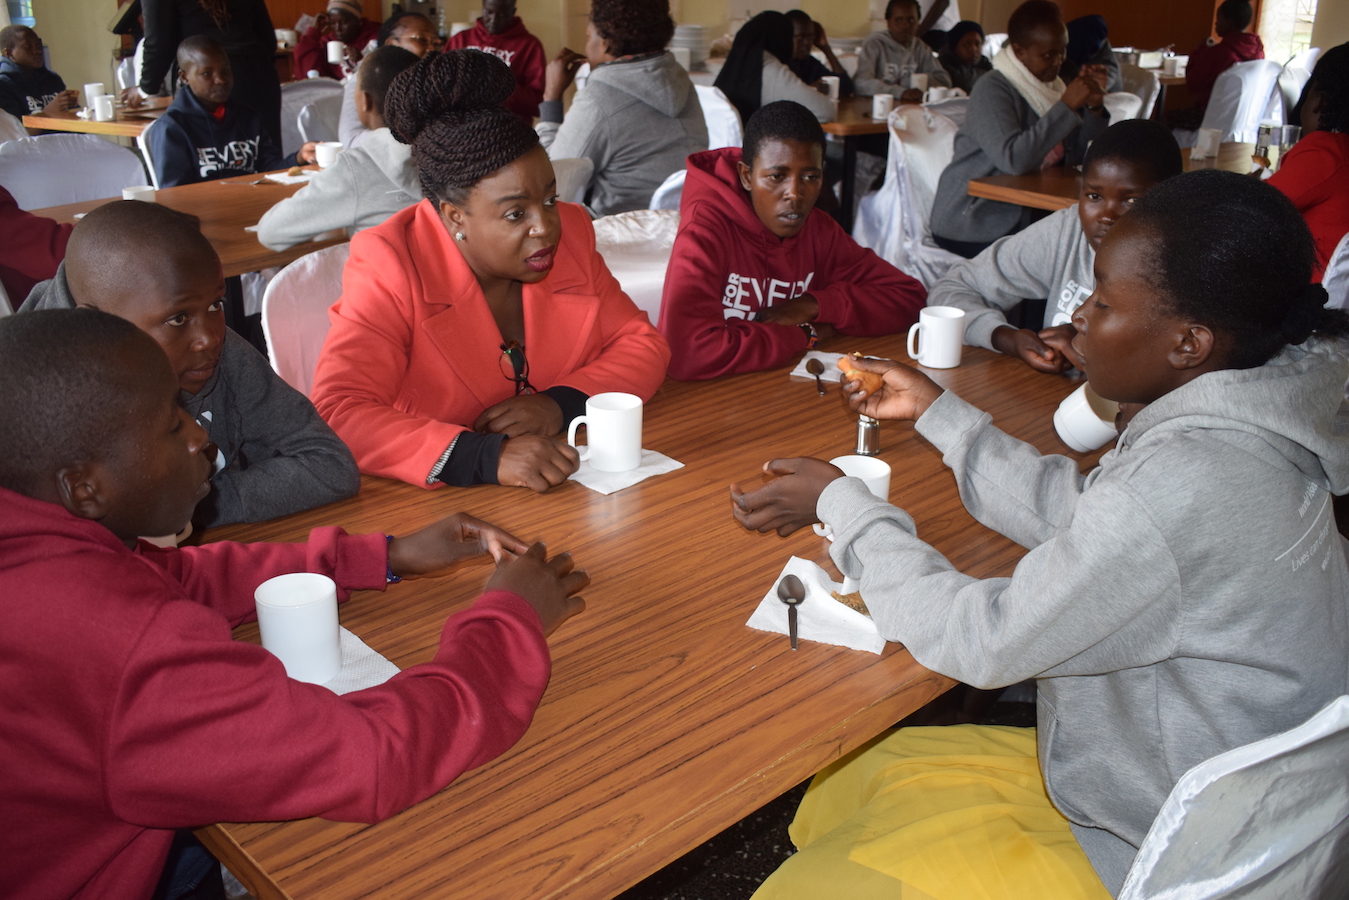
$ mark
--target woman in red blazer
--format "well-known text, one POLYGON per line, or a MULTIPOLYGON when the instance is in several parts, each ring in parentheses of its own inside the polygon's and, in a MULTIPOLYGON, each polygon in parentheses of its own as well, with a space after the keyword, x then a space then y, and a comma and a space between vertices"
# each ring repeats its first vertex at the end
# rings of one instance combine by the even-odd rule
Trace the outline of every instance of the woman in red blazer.
POLYGON ((625 390, 649 400, 664 378, 670 352, 664 340, 618 285, 598 254, 589 217, 577 206, 558 203, 552 167, 534 131, 500 105, 516 84, 507 66, 492 56, 472 51, 453 51, 426 58, 394 80, 386 101, 386 118, 394 134, 411 144, 426 199, 355 237, 345 270, 343 296, 331 309, 332 324, 317 368, 312 398, 319 411, 353 452, 362 471, 425 486, 496 483, 525 486, 542 493, 577 469, 577 453, 558 437, 593 393, 625 390))

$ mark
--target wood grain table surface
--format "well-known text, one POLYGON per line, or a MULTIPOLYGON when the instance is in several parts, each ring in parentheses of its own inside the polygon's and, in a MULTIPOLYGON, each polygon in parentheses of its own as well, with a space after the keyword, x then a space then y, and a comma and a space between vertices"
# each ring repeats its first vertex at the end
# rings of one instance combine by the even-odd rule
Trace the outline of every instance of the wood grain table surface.
MULTIPOLYGON (((199 217, 202 231, 220 256, 226 278, 275 266, 282 266, 307 253, 346 241, 347 237, 303 243, 284 251, 272 251, 259 242, 256 234, 244 229, 256 224, 273 205, 297 192, 303 185, 286 185, 270 182, 254 185, 249 183, 262 177, 258 175, 236 177, 162 189, 157 192, 156 199, 159 204, 199 217)), ((74 222, 76 216, 119 198, 115 197, 32 210, 33 214, 67 222, 74 222)))
POLYGON ((144 106, 134 109, 119 106, 114 110, 114 120, 104 122, 79 118, 74 110, 26 115, 21 119, 26 128, 127 137, 137 137, 152 122, 164 113, 172 98, 166 98, 151 98, 144 106))
POLYGON ((872 100, 871 96, 855 96, 839 100, 838 115, 834 121, 821 124, 822 129, 828 133, 843 137, 874 134, 886 134, 888 130, 888 118, 875 119, 871 116, 872 100))
MULTIPOLYGON (((997 175, 971 179, 966 190, 972 196, 1052 211, 1069 207, 1078 201, 1082 182, 1081 175, 1071 168, 1055 167, 1048 170, 1024 175, 997 175)), ((1218 157, 1204 160, 1190 160, 1188 147, 1181 150, 1186 171, 1214 168, 1241 173, 1249 172, 1254 144, 1230 142, 1220 145, 1218 157)))
MULTIPOLYGON (((774 457, 810 455, 827 459, 853 451, 856 427, 835 382, 818 398, 813 380, 790 379, 785 369, 695 384, 667 381, 645 409, 645 446, 682 461, 685 467, 605 497, 572 481, 543 495, 497 485, 430 491, 369 476, 351 500, 268 523, 213 530, 205 540, 302 540, 314 525, 342 525, 350 531, 403 534, 455 511, 466 510, 529 540, 546 540, 552 553, 568 549, 591 574, 586 610, 552 636, 552 679, 528 734, 502 757, 464 776, 428 800, 376 826, 315 819, 282 823, 220 824, 197 833, 260 899, 609 898, 644 878, 909 714, 952 685, 893 643, 879 656, 806 641, 793 652, 786 636, 753 631, 744 624, 792 554, 814 560, 836 576, 824 541, 805 529, 787 538, 747 532, 730 516, 729 483, 759 484, 761 464, 774 457)), ((982 576, 1008 576, 1024 551, 970 518, 938 453, 904 422, 881 427, 882 456, 894 469, 890 499, 913 513, 920 533, 964 571, 982 576)), ((402 668, 430 659, 446 615, 470 605, 491 572, 486 564, 355 596, 341 608, 341 623, 402 668)), ((933 376, 990 412, 999 425, 1047 452, 1069 453, 1052 430, 1051 411, 1076 385, 1068 377, 1037 374, 1018 360, 967 347, 963 366, 933 376)), ((831 349, 903 356, 903 337, 833 340, 831 349)), ((256 641, 257 625, 244 625, 235 636, 256 641)))

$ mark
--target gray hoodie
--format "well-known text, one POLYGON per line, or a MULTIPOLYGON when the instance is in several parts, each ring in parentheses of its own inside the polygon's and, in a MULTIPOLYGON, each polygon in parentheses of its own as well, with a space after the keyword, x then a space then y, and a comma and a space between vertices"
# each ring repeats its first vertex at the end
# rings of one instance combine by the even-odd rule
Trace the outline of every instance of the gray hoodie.
POLYGON ((920 663, 940 673, 983 688, 1012 684, 1033 676, 1038 678, 1038 757, 1050 797, 1069 820, 1105 885, 1115 892, 1164 799, 1183 772, 1216 754, 1294 727, 1349 690, 1349 571, 1331 507, 1331 494, 1349 493, 1349 406, 1340 411, 1349 364, 1330 342, 1314 339, 1258 368, 1207 373, 1142 409, 1094 471, 1083 477, 1074 459, 1045 455, 993 427, 989 416, 947 392, 915 423, 954 472, 962 501, 976 519, 1029 549, 1010 578, 972 579, 919 539, 911 516, 873 497, 858 478, 837 479, 821 494, 816 511, 837 537, 830 552, 842 572, 859 580, 882 636, 904 644, 920 663))
POLYGON ((897 98, 910 87, 910 76, 916 73, 927 74, 929 86, 950 87, 952 83, 949 75, 935 57, 931 49, 921 38, 913 37, 907 47, 896 41, 886 29, 871 33, 864 41, 860 50, 854 84, 858 95, 891 94, 897 98))
MULTIPOLYGON (((284 382, 260 353, 234 331, 226 329, 223 350, 213 375, 196 395, 181 393, 183 404, 220 448, 211 482, 213 490, 200 504, 194 517, 204 526, 268 520, 353 496, 360 487, 360 475, 350 451, 324 422, 307 398, 284 382)), ((75 308, 62 262, 54 278, 36 285, 19 311, 75 308)))
POLYGON ((964 343, 994 350, 991 341, 993 330, 1008 323, 1003 312, 1026 299, 1047 299, 1043 325, 1047 327, 1070 322, 1072 313, 1094 290, 1093 268, 1095 253, 1081 228, 1077 205, 1055 212, 1018 233, 998 240, 972 260, 959 261, 931 288, 926 305, 951 306, 966 310, 964 343))
POLYGON ((990 242, 1021 229, 1031 222, 1033 210, 1022 206, 968 196, 968 180, 998 174, 1029 174, 1038 171, 1046 157, 1060 141, 1065 145, 1064 165, 1081 165, 1088 144, 1110 125, 1107 114, 1087 112, 1083 117, 1059 101, 1040 117, 1001 72, 994 71, 979 79, 971 93, 965 122, 955 137, 953 159, 940 176, 931 217, 931 233, 953 241, 990 242))
POLYGON ((383 222, 392 215, 422 198, 422 192, 409 145, 398 142, 386 127, 366 132, 359 148, 341 151, 333 165, 318 172, 308 184, 293 195, 271 207, 258 224, 258 240, 270 249, 280 251, 335 229, 343 229, 350 235, 383 222))
POLYGON ((564 122, 559 101, 542 103, 537 131, 551 159, 590 158, 595 166, 587 197, 587 204, 596 216, 647 208, 654 190, 673 173, 684 168, 687 155, 708 149, 707 130, 697 93, 686 72, 668 52, 656 56, 603 64, 592 71, 584 89, 577 92, 564 122))

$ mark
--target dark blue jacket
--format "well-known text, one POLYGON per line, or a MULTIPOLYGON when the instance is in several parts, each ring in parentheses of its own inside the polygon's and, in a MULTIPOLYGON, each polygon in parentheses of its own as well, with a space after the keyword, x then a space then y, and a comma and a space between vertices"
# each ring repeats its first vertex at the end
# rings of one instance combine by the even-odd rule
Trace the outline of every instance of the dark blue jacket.
POLYGON ((7 58, 0 58, 0 108, 17 117, 40 113, 57 94, 66 89, 62 77, 45 68, 28 69, 7 58))
POLYGON ((262 127, 261 120, 256 112, 231 100, 226 103, 224 117, 218 121, 206 110, 192 92, 185 87, 180 89, 159 123, 149 130, 148 144, 160 187, 167 187, 285 168, 295 164, 295 156, 284 157, 262 127))

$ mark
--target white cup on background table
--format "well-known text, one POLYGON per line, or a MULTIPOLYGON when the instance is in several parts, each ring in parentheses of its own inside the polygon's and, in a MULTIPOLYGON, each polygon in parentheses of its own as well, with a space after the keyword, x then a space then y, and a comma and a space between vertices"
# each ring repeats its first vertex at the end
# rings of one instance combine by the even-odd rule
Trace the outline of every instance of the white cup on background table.
POLYGON ((910 75, 909 84, 909 88, 918 90, 922 92, 927 91, 929 84, 929 76, 925 73, 919 73, 915 72, 910 75))
POLYGON ((318 142, 315 147, 315 160, 320 168, 327 168, 334 164, 338 155, 343 149, 343 143, 335 141, 326 141, 324 142, 318 142))
POLYGON ((643 407, 641 398, 633 394, 617 392, 595 394, 586 400, 586 414, 573 419, 568 429, 567 442, 578 450, 582 461, 588 460, 593 469, 608 472, 629 472, 640 465, 642 452, 642 429, 643 407), (577 429, 584 424, 587 431, 587 446, 576 446, 577 429))
POLYGON ((268 579, 255 590, 255 600, 262 646, 282 661, 290 678, 309 683, 322 684, 335 678, 341 671, 340 637, 335 583, 327 576, 311 573, 292 573, 268 579))
POLYGON ((157 202, 156 189, 150 185, 135 185, 124 188, 122 192, 122 198, 125 200, 133 200, 153 203, 157 202))
POLYGON ((909 356, 925 368, 954 368, 959 366, 962 354, 965 312, 958 308, 942 306, 925 307, 920 313, 919 321, 910 327, 907 340, 909 356))
POLYGON ((103 83, 87 83, 83 85, 84 105, 89 108, 93 108, 97 97, 107 94, 103 83))
POLYGON ((821 81, 826 87, 826 92, 829 99, 837 101, 840 95, 840 90, 841 80, 839 76, 833 75, 829 75, 821 77, 821 81))
POLYGON ((95 121, 104 122, 113 121, 115 118, 114 96, 106 94, 94 97, 94 117, 95 121))

